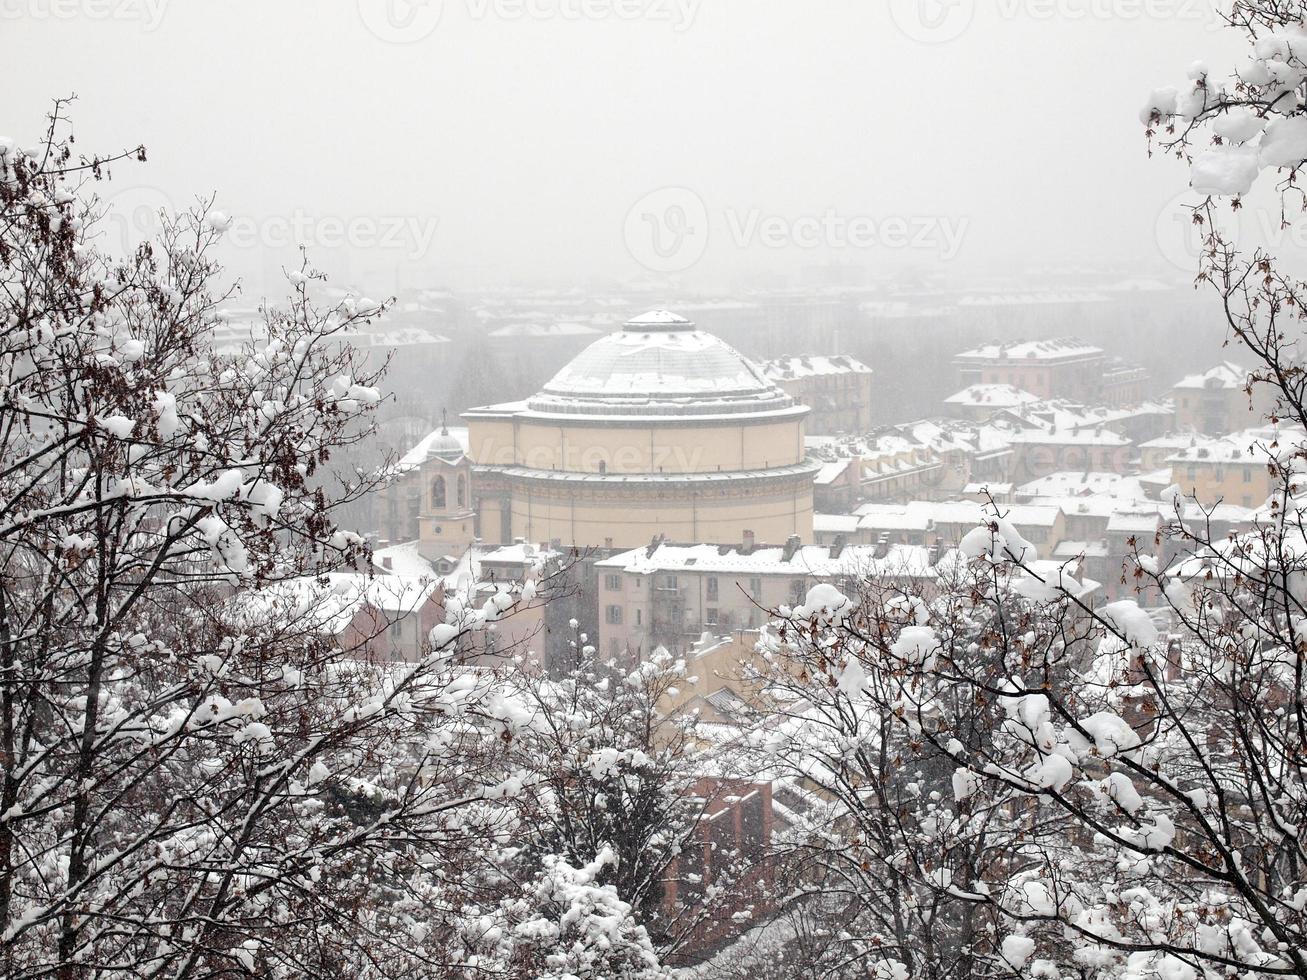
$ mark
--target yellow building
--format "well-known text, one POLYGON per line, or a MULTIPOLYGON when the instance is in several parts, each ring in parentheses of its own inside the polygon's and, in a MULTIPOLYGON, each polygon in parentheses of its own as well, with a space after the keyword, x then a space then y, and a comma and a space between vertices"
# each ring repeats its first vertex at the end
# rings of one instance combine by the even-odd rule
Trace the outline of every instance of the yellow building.
POLYGON ((1169 458, 1172 482, 1186 494, 1191 494, 1202 504, 1210 506, 1221 502, 1253 508, 1262 506, 1276 484, 1276 479, 1268 467, 1273 453, 1267 448, 1275 437, 1268 435, 1260 439, 1251 431, 1238 436, 1213 439, 1196 439, 1188 446, 1169 458))
POLYGON ((480 536, 487 542, 507 543, 519 538, 579 547, 628 548, 645 544, 658 535, 680 542, 736 543, 751 532, 758 541, 783 542, 794 534, 811 541, 815 465, 804 453, 804 419, 809 410, 768 380, 761 370, 725 343, 675 314, 659 311, 640 316, 586 348, 529 400, 466 411, 473 476, 472 489, 480 536))

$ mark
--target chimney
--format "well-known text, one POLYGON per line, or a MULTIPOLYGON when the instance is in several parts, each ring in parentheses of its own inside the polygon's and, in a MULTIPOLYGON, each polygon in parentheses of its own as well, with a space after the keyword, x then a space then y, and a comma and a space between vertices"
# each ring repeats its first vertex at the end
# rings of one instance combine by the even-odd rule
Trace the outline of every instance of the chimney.
POLYGON ((393 558, 389 555, 385 555, 381 557, 381 565, 384 570, 393 570, 393 558))
POLYGON ((837 534, 830 548, 830 557, 833 561, 839 558, 847 543, 846 535, 841 534, 837 534))
POLYGON ((743 533, 742 553, 747 555, 753 551, 755 546, 755 536, 754 531, 746 528, 743 533))
POLYGON ((791 561, 801 546, 801 540, 798 534, 791 534, 788 538, 785 544, 783 554, 783 561, 787 562, 791 561))

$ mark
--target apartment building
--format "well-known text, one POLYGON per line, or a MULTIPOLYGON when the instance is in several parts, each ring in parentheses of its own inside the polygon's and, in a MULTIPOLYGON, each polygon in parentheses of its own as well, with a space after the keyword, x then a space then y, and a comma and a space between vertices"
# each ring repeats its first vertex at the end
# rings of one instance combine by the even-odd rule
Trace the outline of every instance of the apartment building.
POLYGON ((852 583, 864 577, 878 577, 916 589, 926 589, 935 579, 931 553, 924 547, 825 546, 803 545, 794 537, 781 547, 730 546, 654 544, 597 561, 600 651, 609 656, 640 655, 661 646, 681 654, 707 634, 720 635, 743 629, 756 629, 768 621, 770 610, 801 602, 816 582, 852 583))

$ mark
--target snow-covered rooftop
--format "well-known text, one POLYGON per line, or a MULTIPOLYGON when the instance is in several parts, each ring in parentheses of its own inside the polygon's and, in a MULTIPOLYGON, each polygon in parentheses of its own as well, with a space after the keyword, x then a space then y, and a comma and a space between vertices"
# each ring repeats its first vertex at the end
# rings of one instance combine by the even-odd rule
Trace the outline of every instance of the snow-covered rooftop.
POLYGON ((396 466, 396 472, 404 472, 419 466, 433 456, 454 460, 468 452, 469 438, 467 427, 449 427, 443 426, 427 435, 403 455, 396 466))
POLYGON ((881 558, 877 558, 875 546, 848 546, 839 551, 825 546, 807 545, 795 549, 789 559, 785 558, 786 549, 775 547, 757 548, 748 552, 709 545, 663 545, 654 549, 642 548, 622 553, 596 563, 599 568, 618 569, 635 574, 684 571, 727 574, 808 576, 827 578, 850 574, 900 576, 929 578, 935 575, 927 547, 895 545, 881 558))
POLYGON ((1110 472, 1080 471, 1056 471, 1045 476, 1025 483, 1015 488, 1018 494, 1028 497, 1071 497, 1102 494, 1130 499, 1142 499, 1147 496, 1140 487, 1136 478, 1110 472))
POLYGON ((1050 361, 1100 356, 1104 354, 1103 349, 1076 338, 1065 337, 1044 340, 1022 341, 1011 343, 990 343, 958 354, 955 359, 965 361, 1028 360, 1041 360, 1050 361))
POLYGON ((1247 385, 1248 371, 1233 362, 1225 361, 1202 373, 1188 375, 1180 379, 1173 387, 1185 389, 1216 389, 1237 390, 1242 389, 1247 385))
POLYGON ((997 408, 1006 408, 1039 402, 1039 396, 1009 384, 975 384, 961 390, 946 398, 945 404, 968 406, 985 406, 997 408))
POLYGON ((761 366, 766 376, 774 381, 830 375, 871 374, 873 370, 859 360, 848 355, 797 355, 778 358, 764 362, 761 366))
POLYGON ((582 351, 526 403, 530 411, 553 415, 708 415, 795 410, 794 400, 767 378, 761 369, 717 337, 696 329, 691 321, 661 310, 630 320, 622 330, 604 336, 582 351))

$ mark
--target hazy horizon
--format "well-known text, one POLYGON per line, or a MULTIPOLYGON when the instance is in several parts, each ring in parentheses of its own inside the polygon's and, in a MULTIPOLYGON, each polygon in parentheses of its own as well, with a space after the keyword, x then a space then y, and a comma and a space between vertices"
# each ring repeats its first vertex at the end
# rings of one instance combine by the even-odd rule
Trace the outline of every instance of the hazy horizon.
POLYGON ((238 222, 223 258, 251 295, 279 291, 275 278, 301 238, 335 281, 383 291, 430 285, 466 289, 505 284, 565 287, 672 281, 691 291, 753 281, 801 282, 805 268, 848 266, 859 276, 1040 277, 1040 269, 1086 265, 1182 279, 1188 275, 1167 240, 1167 212, 1187 178, 1182 164, 1149 162, 1137 113, 1151 89, 1180 81, 1195 56, 1226 65, 1238 39, 1218 29, 1208 0, 1009 0, 984 7, 967 1, 908 0, 877 6, 748 4, 735 0, 445 0, 441 3, 227 4, 222 9, 160 0, 118 0, 63 6, 51 0, 10 1, 0 18, 10 91, 2 136, 34 140, 53 97, 77 93, 72 112, 80 149, 101 153, 144 142, 150 162, 118 165, 102 191, 120 212, 114 234, 146 225, 156 206, 183 207, 208 194, 238 222), (78 56, 53 59, 42 53, 62 47, 78 56))

